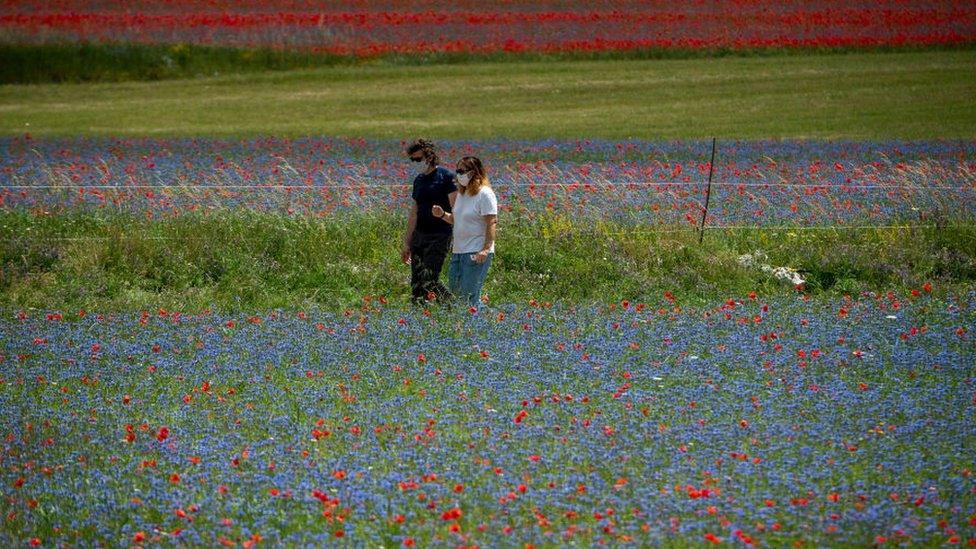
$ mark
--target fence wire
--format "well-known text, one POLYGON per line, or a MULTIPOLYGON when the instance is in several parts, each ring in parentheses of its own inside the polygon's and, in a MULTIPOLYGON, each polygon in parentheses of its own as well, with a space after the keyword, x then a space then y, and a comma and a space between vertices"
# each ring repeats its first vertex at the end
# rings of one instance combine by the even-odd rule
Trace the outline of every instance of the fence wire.
MULTIPOLYGON (((329 183, 327 184, 301 185, 297 184, 289 185, 282 184, 266 185, 261 184, 243 185, 231 185, 213 184, 197 185, 149 184, 125 185, 0 185, 0 189, 16 189, 20 190, 43 189, 84 190, 91 189, 151 190, 162 189, 194 190, 199 189, 289 190, 343 189, 356 190, 366 188, 376 188, 399 189, 411 188, 412 184, 392 183, 387 184, 365 183, 329 183)), ((753 188, 798 188, 847 190, 845 189, 940 190, 955 190, 976 189, 976 179, 955 186, 943 185, 899 185, 877 184, 817 184, 795 183, 749 182, 712 182, 713 186, 753 188)), ((708 181, 675 181, 629 180, 617 182, 583 182, 561 183, 544 182, 536 183, 492 183, 493 188, 559 188, 576 190, 588 187, 690 187, 707 186, 708 181)))

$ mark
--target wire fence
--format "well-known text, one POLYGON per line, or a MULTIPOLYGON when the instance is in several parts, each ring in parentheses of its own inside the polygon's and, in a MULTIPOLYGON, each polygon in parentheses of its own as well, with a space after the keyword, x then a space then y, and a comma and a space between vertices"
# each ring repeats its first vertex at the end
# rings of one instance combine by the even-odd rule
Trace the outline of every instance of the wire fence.
MULTIPOLYGON (((313 185, 285 184, 253 184, 249 185, 211 184, 178 185, 172 184, 94 185, 89 184, 65 185, 0 185, 0 189, 16 189, 21 190, 42 189, 69 190, 74 191, 91 189, 120 190, 170 189, 183 190, 209 189, 248 190, 287 190, 285 191, 328 189, 348 189, 373 188, 406 189, 411 188, 412 184, 394 183, 383 184, 367 183, 317 183, 313 185)), ((761 182, 712 182, 713 186, 753 188, 797 188, 842 190, 846 189, 945 190, 976 189, 976 179, 958 185, 910 185, 888 184, 852 184, 761 182)), ((592 181, 568 183, 532 182, 495 183, 491 186, 498 188, 520 187, 533 188, 568 188, 605 187, 610 188, 634 186, 639 187, 690 187, 707 186, 707 180, 679 181, 639 180, 600 181, 592 181)))

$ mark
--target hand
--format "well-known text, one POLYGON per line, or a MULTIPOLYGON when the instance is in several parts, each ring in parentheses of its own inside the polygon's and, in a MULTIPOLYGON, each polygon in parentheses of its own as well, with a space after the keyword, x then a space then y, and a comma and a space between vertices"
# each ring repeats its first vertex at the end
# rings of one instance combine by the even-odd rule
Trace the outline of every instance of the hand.
POLYGON ((404 263, 409 265, 412 260, 412 254, 409 246, 405 245, 401 249, 401 258, 404 263))
POLYGON ((434 205, 432 208, 432 215, 437 218, 441 218, 445 215, 445 211, 442 207, 438 205, 434 205))
POLYGON ((476 263, 480 264, 486 262, 488 255, 488 251, 483 250, 471 255, 472 260, 476 263))

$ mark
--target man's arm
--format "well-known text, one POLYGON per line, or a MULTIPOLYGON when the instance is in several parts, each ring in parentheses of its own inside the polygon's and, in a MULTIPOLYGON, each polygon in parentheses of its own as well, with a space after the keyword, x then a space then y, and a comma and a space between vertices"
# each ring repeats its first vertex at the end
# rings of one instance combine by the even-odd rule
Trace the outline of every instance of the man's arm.
POLYGON ((416 202, 413 202, 408 219, 406 232, 403 239, 403 244, 401 250, 401 257, 404 263, 410 263, 411 259, 411 247, 413 235, 416 227, 418 210, 416 202))

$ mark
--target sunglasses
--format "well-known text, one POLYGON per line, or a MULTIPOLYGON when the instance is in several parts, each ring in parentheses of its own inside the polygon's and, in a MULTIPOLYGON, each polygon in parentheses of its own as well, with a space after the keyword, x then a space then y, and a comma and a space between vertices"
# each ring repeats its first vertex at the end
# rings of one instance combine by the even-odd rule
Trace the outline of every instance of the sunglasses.
POLYGON ((467 169, 457 169, 456 172, 458 175, 462 175, 470 172, 473 170, 467 169))
POLYGON ((415 156, 409 156, 410 160, 414 162, 420 162, 424 160, 424 157, 422 156, 417 157, 415 156))

